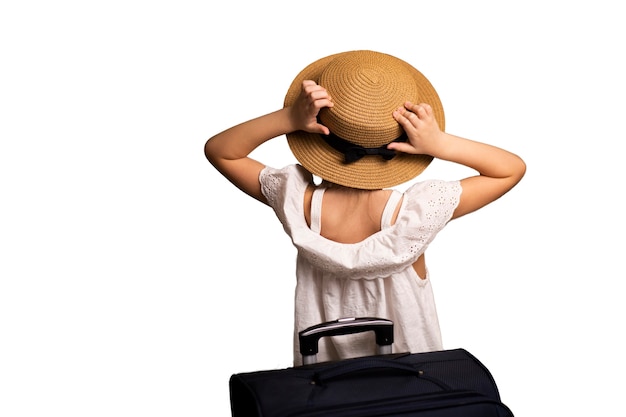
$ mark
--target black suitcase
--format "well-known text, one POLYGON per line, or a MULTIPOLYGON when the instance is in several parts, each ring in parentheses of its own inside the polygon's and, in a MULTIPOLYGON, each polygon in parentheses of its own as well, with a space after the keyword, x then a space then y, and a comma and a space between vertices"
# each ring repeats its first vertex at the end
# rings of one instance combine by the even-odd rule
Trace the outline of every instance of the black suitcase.
POLYGON ((356 318, 323 323, 300 332, 300 348, 305 365, 283 369, 234 374, 229 381, 232 417, 336 417, 372 417, 376 416, 397 417, 419 416, 424 417, 513 417, 511 410, 501 402, 497 386, 490 372, 478 359, 464 349, 459 349, 413 354, 391 354, 390 350, 393 340, 393 322, 377 318, 356 318), (321 337, 354 333, 374 330, 379 351, 377 355, 331 362, 316 363, 317 344, 321 337))

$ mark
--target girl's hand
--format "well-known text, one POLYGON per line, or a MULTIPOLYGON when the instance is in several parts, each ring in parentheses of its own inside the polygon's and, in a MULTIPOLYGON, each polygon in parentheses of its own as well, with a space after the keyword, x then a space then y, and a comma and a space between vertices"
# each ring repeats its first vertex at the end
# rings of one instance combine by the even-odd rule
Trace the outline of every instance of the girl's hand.
POLYGON ((408 142, 395 142, 388 145, 388 149, 414 154, 425 154, 443 160, 457 163, 477 171, 479 175, 472 175, 459 181, 463 190, 458 204, 451 218, 457 218, 479 209, 501 197, 518 183, 525 174, 526 167, 524 161, 516 155, 501 148, 446 133, 441 131, 434 116, 432 108, 427 104, 420 104, 416 105, 410 102, 406 103, 394 111, 392 115, 405 131, 408 137, 408 142))
POLYGON ((443 133, 440 129, 436 120, 431 106, 425 103, 415 104, 407 101, 392 113, 394 118, 402 127, 408 136, 408 142, 394 142, 388 145, 388 149, 390 149, 411 154, 426 154, 435 156, 437 146, 441 144, 443 133))
POLYGON ((291 107, 291 117, 295 130, 302 130, 311 133, 316 133, 328 135, 330 132, 328 128, 317 121, 317 116, 320 110, 325 107, 332 107, 333 105, 331 98, 326 89, 318 85, 314 81, 308 80, 302 81, 302 88, 299 96, 291 107))

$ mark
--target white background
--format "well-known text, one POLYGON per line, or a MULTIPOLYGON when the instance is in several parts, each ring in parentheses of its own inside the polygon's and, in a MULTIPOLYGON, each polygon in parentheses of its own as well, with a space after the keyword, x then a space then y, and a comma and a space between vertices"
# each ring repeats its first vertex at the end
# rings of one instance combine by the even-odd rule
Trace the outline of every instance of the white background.
MULTIPOLYGON (((619 414, 622 391, 618 377, 624 373, 623 210, 625 82, 623 15, 618 1, 338 1, 293 2, 122 1, 90 2, 5 1, 0 8, 0 406, 1 416, 229 416, 228 379, 232 373, 290 367, 295 252, 271 210, 238 192, 205 161, 202 148, 207 138, 234 124, 279 108, 291 79, 309 63, 331 53, 367 48, 399 56, 421 70, 437 88, 446 109, 447 131, 503 147, 521 155, 529 165, 526 177, 512 192, 485 209, 450 224, 429 249, 429 260, 446 348, 465 347, 493 372, 503 399, 518 417, 619 414)), ((294 162, 282 137, 259 149, 255 155, 274 167, 294 162)), ((454 179, 468 173, 459 167, 436 160, 421 177, 454 179)))

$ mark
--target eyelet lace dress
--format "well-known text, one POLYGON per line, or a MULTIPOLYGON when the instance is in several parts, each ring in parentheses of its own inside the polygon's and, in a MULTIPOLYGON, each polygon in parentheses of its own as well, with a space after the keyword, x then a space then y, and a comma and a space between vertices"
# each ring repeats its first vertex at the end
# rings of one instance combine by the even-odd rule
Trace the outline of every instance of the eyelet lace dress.
MULTIPOLYGON (((412 267, 414 263, 451 218, 462 191, 459 181, 429 180, 413 184, 403 193, 393 191, 382 216, 381 230, 360 242, 348 244, 335 242, 319 235, 319 223, 323 190, 319 188, 314 192, 311 210, 311 228, 307 225, 304 215, 304 194, 308 185, 312 183, 312 175, 299 165, 290 165, 281 169, 267 167, 259 174, 262 191, 297 250, 294 331, 294 365, 301 365, 297 332, 315 324, 347 317, 380 317, 394 321, 394 352, 423 352, 443 349, 437 313, 429 274, 422 280, 412 267), (402 202, 396 222, 391 226, 391 218, 395 208, 402 197, 402 202)), ((325 338, 321 339, 318 357, 319 362, 371 355, 375 352, 374 337, 368 333, 325 338)))

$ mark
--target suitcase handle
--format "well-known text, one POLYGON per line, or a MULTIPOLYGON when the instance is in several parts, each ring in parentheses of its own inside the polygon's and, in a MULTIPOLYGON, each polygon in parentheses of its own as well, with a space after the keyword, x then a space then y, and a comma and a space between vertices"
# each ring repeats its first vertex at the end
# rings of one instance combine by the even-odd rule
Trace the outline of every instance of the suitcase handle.
POLYGON ((375 369, 386 370, 393 370, 405 372, 412 374, 418 377, 422 376, 423 371, 414 367, 410 364, 377 358, 364 358, 357 361, 353 361, 341 362, 336 366, 321 370, 313 375, 313 379, 316 384, 322 384, 331 380, 337 378, 362 371, 371 371, 375 369))
POLYGON ((393 343, 393 322, 387 319, 372 317, 361 317, 359 318, 345 318, 316 325, 299 332, 300 352, 302 354, 303 364, 307 365, 317 362, 317 354, 319 350, 319 341, 320 337, 343 335, 358 333, 369 331, 374 331, 379 354, 387 354, 391 353, 391 346, 393 343))

